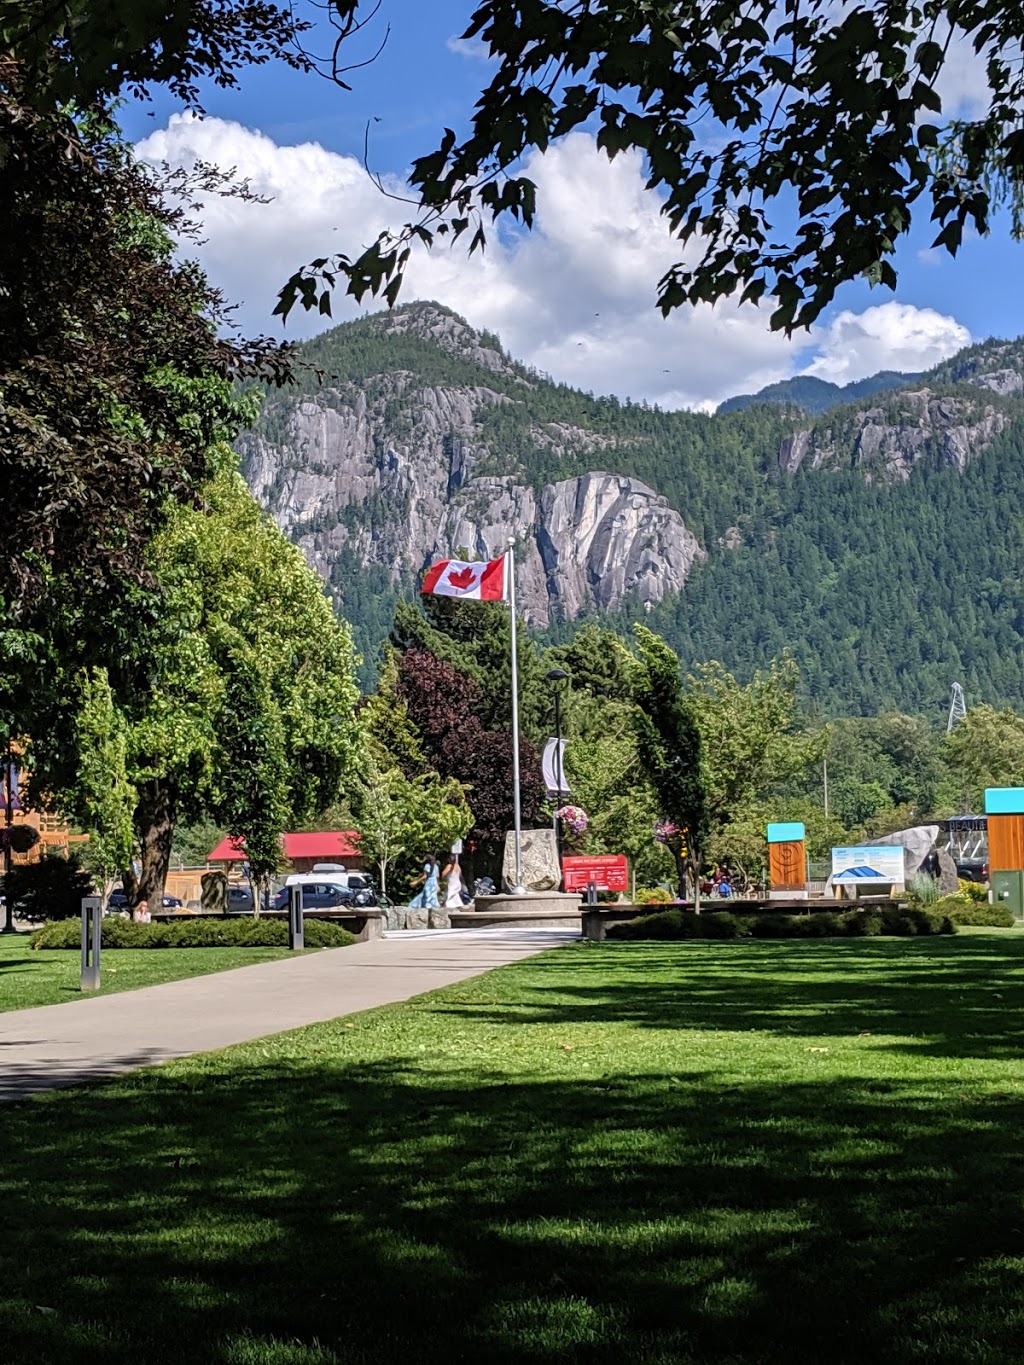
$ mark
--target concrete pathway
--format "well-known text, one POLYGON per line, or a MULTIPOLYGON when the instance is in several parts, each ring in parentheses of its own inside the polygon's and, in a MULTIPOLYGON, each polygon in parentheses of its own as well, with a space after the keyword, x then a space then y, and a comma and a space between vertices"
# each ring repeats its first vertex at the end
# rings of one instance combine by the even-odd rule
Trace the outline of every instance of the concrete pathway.
POLYGON ((66 1087, 199 1052, 204 1052, 407 999, 538 953, 580 937, 576 930, 408 931, 348 948, 317 952, 107 996, 92 996, 67 1003, 0 1013, 0 1101, 15 1100, 39 1091, 66 1087))

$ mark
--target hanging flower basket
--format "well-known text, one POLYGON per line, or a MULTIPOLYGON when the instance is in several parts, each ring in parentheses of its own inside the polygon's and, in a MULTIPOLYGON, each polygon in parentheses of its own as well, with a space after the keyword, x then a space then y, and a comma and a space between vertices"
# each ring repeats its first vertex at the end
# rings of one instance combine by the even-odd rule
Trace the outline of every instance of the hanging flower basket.
POLYGON ((586 833, 589 823, 589 817, 583 809, 574 805, 567 805, 560 808, 556 813, 557 817, 562 823, 565 829, 578 838, 586 833))
POLYGON ((0 826, 0 851, 10 848, 12 852, 23 854, 32 849, 39 841, 39 832, 31 825, 15 825, 10 827, 0 826))

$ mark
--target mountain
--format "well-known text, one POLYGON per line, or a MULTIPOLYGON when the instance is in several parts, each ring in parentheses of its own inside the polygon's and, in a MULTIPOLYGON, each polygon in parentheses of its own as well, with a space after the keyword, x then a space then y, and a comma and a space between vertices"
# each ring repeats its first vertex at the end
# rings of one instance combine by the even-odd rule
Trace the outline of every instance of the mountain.
POLYGON ((953 679, 965 684, 970 701, 1019 702, 1024 692, 1024 464, 1024 341, 981 343, 899 389, 885 389, 814 418, 794 407, 762 404, 710 417, 592 396, 553 382, 510 359, 497 338, 477 331, 439 304, 416 303, 336 328, 302 347, 303 368, 293 389, 268 395, 259 423, 240 442, 244 472, 255 493, 320 572, 370 662, 389 628, 397 597, 414 593, 423 568, 437 557, 492 558, 516 537, 520 605, 536 633, 563 640, 581 620, 598 619, 622 631, 640 617, 665 634, 686 663, 715 657, 742 676, 788 647, 800 663, 808 702, 826 713, 872 713, 890 706, 942 715, 953 679))
POLYGON ((890 390, 905 387, 919 381, 921 375, 891 371, 880 371, 874 375, 842 386, 808 375, 796 377, 769 385, 751 395, 739 395, 726 400, 716 409, 719 416, 764 403, 796 407, 811 415, 820 415, 835 407, 890 390))

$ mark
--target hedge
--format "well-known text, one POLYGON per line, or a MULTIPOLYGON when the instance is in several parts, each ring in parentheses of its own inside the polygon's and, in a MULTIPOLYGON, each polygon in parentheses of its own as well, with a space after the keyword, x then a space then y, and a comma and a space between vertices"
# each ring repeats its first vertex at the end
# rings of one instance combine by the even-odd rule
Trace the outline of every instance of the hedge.
POLYGON ((899 908, 895 909, 834 912, 813 912, 809 914, 769 914, 739 917, 728 912, 713 912, 699 915, 675 909, 608 926, 607 938, 635 940, 647 939, 666 940, 760 938, 811 938, 890 935, 901 936, 955 934, 956 926, 949 914, 929 910, 899 908))
MULTIPOLYGON (((115 915, 102 920, 102 948, 140 948, 280 947, 288 945, 288 925, 283 920, 258 918, 204 919, 186 919, 169 923, 140 924, 115 915)), ((31 946, 35 949, 80 949, 81 937, 80 920, 66 920, 49 924, 32 935, 31 946)), ((304 925, 304 944, 311 948, 342 947, 356 943, 355 936, 343 927, 322 920, 306 919, 304 925)))
POLYGON ((965 926, 982 926, 1012 928, 1017 923, 1012 913, 1004 904, 992 904, 976 901, 968 904, 959 896, 950 896, 937 901, 931 908, 935 911, 947 914, 954 924, 965 926))

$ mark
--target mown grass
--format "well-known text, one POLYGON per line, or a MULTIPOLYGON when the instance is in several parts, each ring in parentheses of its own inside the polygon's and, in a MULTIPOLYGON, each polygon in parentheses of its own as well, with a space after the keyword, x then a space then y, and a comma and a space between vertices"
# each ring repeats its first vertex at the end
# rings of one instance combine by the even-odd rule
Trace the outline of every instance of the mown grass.
POLYGON ((759 1365, 777 1362, 1008 1362, 1021 1359, 1024 1336, 1024 1063, 1024 935, 982 931, 942 940, 574 945, 416 1000, 0 1111, 3 1300, 0 1304, 0 1356, 4 1361, 256 1365, 384 1365, 391 1362, 577 1362, 581 1365, 759 1365))
MULTIPOLYGON (((101 957, 102 994, 124 991, 289 956, 288 948, 204 948, 200 949, 110 950, 101 957)), ((30 947, 30 934, 0 935, 0 1012, 80 999, 80 954, 75 952, 35 951, 30 947)))

